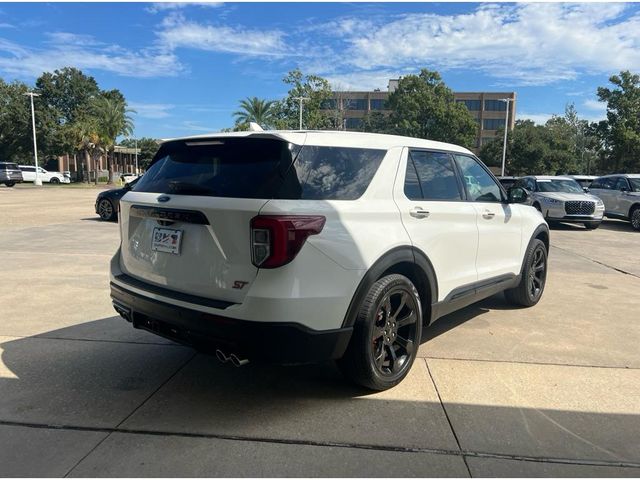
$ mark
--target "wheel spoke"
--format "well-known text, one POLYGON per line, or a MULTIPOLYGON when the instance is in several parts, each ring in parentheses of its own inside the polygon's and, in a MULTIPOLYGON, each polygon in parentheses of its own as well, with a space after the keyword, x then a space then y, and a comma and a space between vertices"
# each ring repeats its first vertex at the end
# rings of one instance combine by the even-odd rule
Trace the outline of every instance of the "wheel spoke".
POLYGON ((380 369, 381 369, 385 360, 386 356, 385 348, 384 344, 381 344, 379 355, 375 356, 374 361, 375 359, 376 366, 380 369))
POLYGON ((413 352, 414 344, 413 340, 402 338, 404 337, 398 336, 396 338, 396 343, 404 348, 406 353, 409 355, 413 352))
POLYGON ((384 299, 383 303, 383 307, 385 311, 387 319, 391 314, 391 307, 390 296, 388 296, 384 299))
POLYGON ((388 345, 387 348, 390 354, 391 358, 392 361, 394 366, 397 361, 397 355, 393 345, 388 345))
POLYGON ((405 306, 408 298, 408 294, 406 292, 402 292, 401 295, 400 303, 395 312, 392 316, 393 319, 396 319, 399 314, 401 313, 405 306))
POLYGON ((398 329, 408 325, 414 324, 416 321, 417 317, 415 311, 412 310, 409 314, 402 318, 396 321, 398 329))
POLYGON ((374 340, 374 341, 384 336, 384 328, 381 326, 374 325, 374 327, 372 335, 372 340, 374 340))

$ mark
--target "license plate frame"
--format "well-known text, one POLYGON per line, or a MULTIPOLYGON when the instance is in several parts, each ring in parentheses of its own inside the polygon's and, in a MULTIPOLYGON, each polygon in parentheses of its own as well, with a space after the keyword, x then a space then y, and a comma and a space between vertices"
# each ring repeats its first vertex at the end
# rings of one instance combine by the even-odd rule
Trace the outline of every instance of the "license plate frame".
POLYGON ((180 255, 181 242, 183 234, 183 230, 173 229, 161 227, 154 227, 152 234, 152 251, 167 253, 175 255, 180 255))

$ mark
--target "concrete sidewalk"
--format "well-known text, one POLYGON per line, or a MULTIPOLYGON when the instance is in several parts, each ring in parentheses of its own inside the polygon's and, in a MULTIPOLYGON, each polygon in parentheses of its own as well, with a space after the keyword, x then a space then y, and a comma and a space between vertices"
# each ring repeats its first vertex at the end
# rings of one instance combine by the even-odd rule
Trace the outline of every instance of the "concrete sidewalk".
POLYGON ((566 226, 553 231, 548 285, 541 303, 532 309, 511 309, 500 294, 440 320, 426 331, 418 358, 407 380, 390 391, 373 394, 357 389, 345 382, 332 364, 291 367, 250 365, 239 370, 219 363, 215 359, 136 329, 115 315, 108 296, 108 261, 118 245, 118 224, 98 222, 92 208, 98 191, 87 189, 0 187, 0 251, 4 252, 0 286, 0 475, 5 476, 456 476, 640 476, 640 322, 636 321, 640 298, 637 257, 640 236, 626 223, 609 221, 595 232, 566 226))

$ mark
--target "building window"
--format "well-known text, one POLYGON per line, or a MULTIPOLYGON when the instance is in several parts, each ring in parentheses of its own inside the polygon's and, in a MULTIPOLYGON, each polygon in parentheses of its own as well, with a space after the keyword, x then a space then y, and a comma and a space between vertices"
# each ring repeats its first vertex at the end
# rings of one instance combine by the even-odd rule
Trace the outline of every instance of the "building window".
POLYGON ((459 103, 463 103, 466 106, 469 111, 480 111, 481 109, 481 104, 480 100, 455 100, 459 103))
POLYGON ((483 129, 488 130, 496 130, 503 129, 505 124, 505 119, 484 119, 483 122, 483 129))
POLYGON ((362 128, 363 124, 363 120, 360 118, 348 118, 346 119, 345 120, 345 127, 348 129, 358 129, 362 128))
POLYGON ((373 110, 387 110, 388 108, 387 104, 387 100, 383 99, 371 99, 370 102, 370 109, 373 110))
POLYGON ((333 110, 337 109, 337 103, 336 99, 326 99, 321 102, 320 108, 322 109, 329 110, 333 110))
POLYGON ((347 110, 367 110, 367 99, 343 99, 343 108, 347 110))
POLYGON ((485 100, 484 103, 484 107, 485 111, 506 111, 506 107, 507 103, 500 100, 485 100))

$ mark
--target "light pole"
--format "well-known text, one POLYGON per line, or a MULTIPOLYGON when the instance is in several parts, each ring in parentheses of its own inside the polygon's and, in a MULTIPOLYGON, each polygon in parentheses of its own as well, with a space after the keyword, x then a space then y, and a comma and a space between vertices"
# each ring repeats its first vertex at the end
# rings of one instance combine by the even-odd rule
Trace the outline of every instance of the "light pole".
POLYGON ((30 97, 31 112, 32 120, 33 142, 34 148, 35 170, 35 176, 34 185, 38 186, 42 186, 42 182, 39 177, 38 166, 37 145, 36 134, 35 119, 34 106, 34 102, 33 98, 41 95, 33 92, 28 92, 23 94, 30 97))
POLYGON ((139 174, 138 167, 138 154, 137 141, 137 137, 135 140, 135 162, 135 172, 137 176, 139 174))
POLYGON ((299 129, 302 130, 302 119, 303 105, 303 101, 309 100, 309 98, 308 97, 304 97, 300 96, 302 97, 294 97, 294 99, 299 101, 299 129))
POLYGON ((504 98, 499 100, 506 103, 506 115, 504 131, 503 148, 502 157, 501 172, 501 176, 505 176, 506 149, 507 138, 507 134, 509 125, 509 110, 511 98, 504 98))

